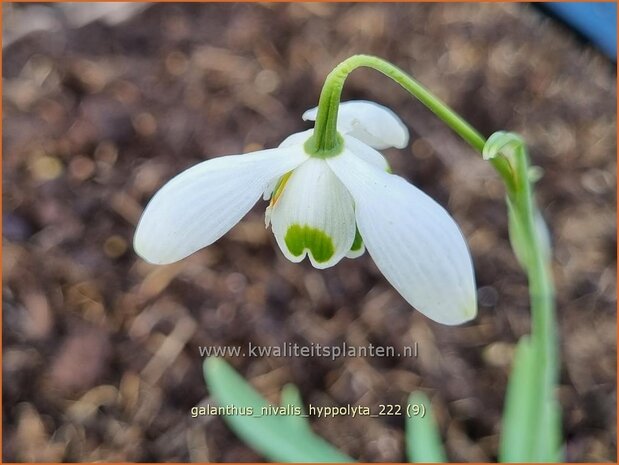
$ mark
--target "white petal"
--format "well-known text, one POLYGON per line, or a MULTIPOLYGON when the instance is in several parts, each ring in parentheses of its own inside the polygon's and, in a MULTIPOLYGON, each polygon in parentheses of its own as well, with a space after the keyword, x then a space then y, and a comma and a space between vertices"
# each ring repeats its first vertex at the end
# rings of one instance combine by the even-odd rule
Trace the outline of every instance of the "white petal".
POLYGON ((271 149, 248 154, 219 157, 198 164, 179 174, 162 187, 149 202, 139 222, 134 239, 134 250, 147 261, 156 264, 165 264, 177 261, 214 242, 235 225, 254 205, 272 180, 293 169, 308 158, 300 147, 284 149, 271 149))
POLYGON ((344 138, 346 147, 355 155, 370 164, 383 171, 391 172, 391 169, 388 162, 384 156, 374 148, 350 135, 345 135, 344 138))
MULTIPOLYGON (((382 171, 391 172, 391 169, 387 160, 380 152, 363 142, 349 135, 344 136, 346 147, 358 157, 382 171)), ((359 233, 360 245, 353 250, 352 248, 347 252, 346 257, 352 259, 360 257, 364 254, 366 249, 360 234, 359 233)), ((353 243, 353 247, 358 244, 353 243)))
POLYGON ((357 229, 355 236, 355 240, 354 240, 350 250, 346 253, 345 257, 352 259, 357 258, 361 256, 365 253, 365 246, 363 242, 362 238, 360 234, 357 229))
POLYGON ((286 257, 297 264, 307 255, 315 268, 323 269, 332 266, 341 260, 351 248, 355 234, 355 218, 352 198, 346 189, 334 174, 323 159, 310 158, 295 170, 286 183, 281 194, 274 204, 271 211, 271 220, 273 231, 279 246, 286 257))
POLYGON ((447 212, 436 202, 401 177, 378 170, 346 150, 339 156, 328 159, 328 163, 353 196, 358 227, 369 253, 386 278, 410 304, 430 318, 444 324, 453 325, 462 323, 475 317, 477 310, 474 274, 470 254, 459 228, 447 212))
POLYGON ((263 200, 268 201, 271 197, 279 181, 279 178, 274 178, 267 186, 264 192, 263 193, 263 200))
POLYGON ((313 133, 314 129, 310 129, 308 130, 292 134, 282 141, 279 146, 281 148, 289 147, 294 145, 298 145, 302 146, 311 136, 313 133))
MULTIPOLYGON (((357 100, 340 103, 338 114, 338 131, 352 136, 379 150, 391 147, 404 148, 408 144, 409 136, 408 130, 401 120, 393 111, 386 107, 370 101, 357 100)), ((304 120, 316 121, 318 107, 305 112, 302 116, 304 120)))
MULTIPOLYGON (((300 146, 302 147, 305 142, 312 134, 314 130, 310 129, 308 130, 292 134, 282 141, 279 146, 281 148, 285 148, 293 146, 300 146)), ((267 187, 264 192, 263 199, 269 201, 273 193, 273 192, 279 183, 279 178, 275 178, 267 187)), ((267 225, 268 227, 268 220, 267 225)))

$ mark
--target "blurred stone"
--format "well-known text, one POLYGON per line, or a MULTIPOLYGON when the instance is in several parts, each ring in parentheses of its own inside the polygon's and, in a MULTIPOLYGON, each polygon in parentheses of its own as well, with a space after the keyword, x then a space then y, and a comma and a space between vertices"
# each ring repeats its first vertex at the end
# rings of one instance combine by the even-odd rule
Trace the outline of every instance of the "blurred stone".
POLYGON ((3 213, 2 218, 2 236, 12 241, 23 241, 27 239, 32 235, 34 228, 25 218, 16 214, 8 213, 3 213))
POLYGON ((117 235, 113 235, 107 239, 104 244, 104 251, 107 256, 111 258, 118 258, 124 254, 127 250, 128 246, 127 241, 122 237, 117 235))
POLYGON ((111 345, 107 334, 99 328, 80 324, 74 327, 65 338, 53 358, 49 369, 50 383, 49 387, 65 392, 83 391, 94 386, 108 368, 108 361, 111 354, 111 345))
POLYGON ((69 171, 72 177, 80 181, 83 181, 89 178, 94 174, 95 170, 95 166, 94 162, 90 159, 86 157, 82 156, 76 156, 69 164, 69 171))
POLYGON ((63 171, 63 165, 56 157, 45 155, 37 156, 30 162, 30 169, 34 178, 39 181, 47 181, 52 180, 60 176, 63 171))

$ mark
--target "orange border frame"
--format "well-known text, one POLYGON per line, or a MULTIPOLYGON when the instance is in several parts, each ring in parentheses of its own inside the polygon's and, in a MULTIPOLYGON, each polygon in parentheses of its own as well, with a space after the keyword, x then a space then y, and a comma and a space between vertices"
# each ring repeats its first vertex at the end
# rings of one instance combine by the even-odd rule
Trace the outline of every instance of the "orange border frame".
MULTIPOLYGON (((360 0, 351 3, 546 3, 541 0, 512 0, 508 1, 494 0, 479 0, 475 2, 464 0, 431 0, 419 1, 415 0, 402 2, 397 0, 360 0)), ((199 0, 157 0, 151 3, 259 3, 254 0, 223 0, 218 2, 210 0, 205 1, 199 0)), ((3 50, 3 41, 2 37, 3 27, 3 3, 40 3, 36 0, 16 0, 10 1, 0 0, 0 50, 3 50)), ((343 0, 311 0, 306 3, 350 3, 343 0)), ((2 169, 3 165, 3 146, 0 146, 0 187, 3 187, 2 169)), ((0 454, 3 453, 3 422, 0 422, 0 454)), ((84 0, 76 0, 81 3, 98 3, 115 2, 119 0, 97 0, 89 2, 84 0)), ((616 188, 616 213, 619 218, 619 189, 616 188)), ((582 3, 617 3, 617 1, 609 0, 601 0, 596 2, 588 0, 582 3)), ((616 136, 617 150, 616 156, 619 161, 619 132, 616 136)), ((0 317, 0 344, 2 343, 3 321, 0 317)), ((284 0, 270 0, 271 3, 295 3, 299 1, 288 2, 284 0)), ((560 0, 560 3, 578 3, 580 0, 560 0)), ((619 387, 616 377, 615 395, 619 399, 619 387)), ((49 0, 44 3, 65 3, 65 0, 49 0)), ((3 345, 0 345, 0 364, 2 366, 3 345)), ((55 462, 36 462, 39 464, 60 465, 55 462)), ((174 465, 179 465, 191 462, 165 462, 174 465)), ((248 462, 244 465, 266 463, 275 463, 273 462, 248 462)), ((619 94, 616 101, 616 115, 619 110, 619 94)), ((2 216, 0 217, 0 236, 3 232, 2 216)), ((4 284, 2 267, 0 265, 0 279, 4 284)), ((150 3, 137 0, 127 0, 132 3, 150 3)), ((378 462, 390 465, 402 465, 394 462, 378 462)), ((616 77, 619 72, 619 61, 615 66, 616 77)), ((0 121, 0 140, 2 140, 3 128, 0 121)), ((0 408, 3 413, 3 395, 0 399, 0 408)), ((0 78, 0 94, 2 94, 3 80, 0 78)), ((619 357, 617 357, 616 375, 619 370, 619 357)), ((3 385, 2 370, 0 370, 0 385, 3 385)), ((0 60, 0 76, 2 76, 2 70, 3 60, 0 60)), ((617 339, 619 339, 619 327, 616 320, 617 339)), ((14 462, 4 462, 1 454, 0 463, 14 464, 14 462)), ((619 261, 619 247, 616 251, 616 261, 619 261)), ((619 419, 616 412, 617 431, 619 429, 619 419)), ((362 465, 372 465, 372 463, 364 462, 357 462, 362 465)), ((619 287, 619 274, 616 278, 617 289, 619 287)), ((128 465, 134 462, 113 462, 128 465)), ((0 243, 0 262, 2 258, 2 247, 0 243)), ((619 166, 617 166, 616 177, 619 178, 619 166)), ((4 212, 0 201, 0 215, 4 212)), ((0 105, 0 120, 2 117, 2 105, 0 105)), ((488 462, 475 462, 479 464, 491 464, 488 462)), ((448 462, 452 463, 466 465, 461 462, 448 462)), ((0 315, 2 312, 2 303, 0 303, 0 315)), ((619 30, 619 17, 616 24, 619 30)), ((147 464, 155 462, 138 462, 147 464)), ((617 457, 614 463, 619 463, 617 457)), ((2 190, 0 196, 2 200, 2 190)), ((615 306, 618 311, 619 306, 615 306)), ((615 436, 618 441, 619 436, 615 436)))

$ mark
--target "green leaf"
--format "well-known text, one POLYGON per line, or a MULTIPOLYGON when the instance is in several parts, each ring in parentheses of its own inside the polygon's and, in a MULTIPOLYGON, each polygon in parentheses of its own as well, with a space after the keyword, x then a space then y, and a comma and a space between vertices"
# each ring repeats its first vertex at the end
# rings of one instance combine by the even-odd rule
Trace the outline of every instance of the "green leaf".
POLYGON ((288 406, 297 408, 301 413, 300 415, 296 414, 281 417, 287 420, 290 427, 300 429, 300 430, 312 433, 310 424, 307 417, 305 416, 305 411, 299 391, 293 384, 287 384, 282 388, 280 405, 286 407, 288 406))
MULTIPOLYGON (((271 461, 280 462, 312 462, 316 463, 353 462, 351 458, 341 452, 311 431, 307 422, 302 418, 294 419, 290 416, 280 415, 261 415, 263 408, 268 408, 269 403, 252 387, 223 359, 212 357, 204 361, 204 376, 211 395, 215 398, 219 406, 236 406, 239 410, 253 408, 253 415, 227 415, 222 417, 229 426, 242 440, 271 461)), ((286 388, 283 393, 283 398, 291 404, 300 405, 300 397, 295 389, 286 388)))
POLYGON ((446 462, 446 455, 444 451, 436 422, 432 413, 429 399, 422 392, 414 392, 409 396, 408 405, 424 405, 424 415, 408 415, 406 423, 406 443, 407 455, 410 462, 439 463, 446 462))
POLYGON ((507 388, 503 419, 503 424, 500 442, 499 458, 500 462, 528 462, 532 460, 534 447, 534 438, 536 429, 535 420, 535 407, 536 390, 540 387, 535 384, 535 364, 534 351, 529 339, 526 335, 519 341, 516 351, 512 372, 510 376, 507 388))
POLYGON ((543 379, 543 372, 540 366, 537 351, 528 336, 524 336, 518 343, 512 372, 508 383, 499 452, 499 461, 504 462, 518 462, 522 463, 541 462, 558 462, 561 458, 560 443, 561 439, 559 406, 553 393, 543 379))

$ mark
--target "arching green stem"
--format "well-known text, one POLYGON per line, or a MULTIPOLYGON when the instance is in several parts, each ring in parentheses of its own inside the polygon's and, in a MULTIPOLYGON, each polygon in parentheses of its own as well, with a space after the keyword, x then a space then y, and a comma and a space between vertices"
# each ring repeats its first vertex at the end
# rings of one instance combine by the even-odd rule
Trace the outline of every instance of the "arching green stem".
MULTIPOLYGON (((343 87, 346 79, 351 72, 360 67, 367 67, 378 71, 395 81, 434 113, 472 147, 481 153, 486 141, 484 137, 455 112, 413 78, 399 68, 384 60, 377 57, 366 55, 354 55, 340 63, 327 77, 323 86, 320 97, 314 135, 307 141, 305 148, 307 152, 317 157, 326 158, 340 153, 342 146, 342 140, 337 131, 337 115, 343 87)), ((498 158, 490 161, 496 169, 503 175, 508 175, 509 165, 502 159, 498 158)))

